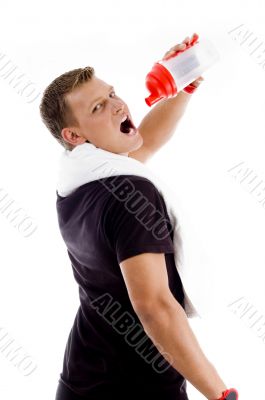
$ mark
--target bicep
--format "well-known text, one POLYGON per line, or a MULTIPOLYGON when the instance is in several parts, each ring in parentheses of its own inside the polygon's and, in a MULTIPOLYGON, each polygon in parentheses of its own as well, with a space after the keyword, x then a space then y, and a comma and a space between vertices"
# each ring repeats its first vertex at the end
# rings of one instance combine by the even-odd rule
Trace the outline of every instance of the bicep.
POLYGON ((121 270, 127 289, 130 300, 135 311, 140 314, 147 312, 153 308, 167 305, 171 299, 172 295, 169 288, 167 271, 164 253, 143 253, 136 256, 128 258, 120 263, 121 270))

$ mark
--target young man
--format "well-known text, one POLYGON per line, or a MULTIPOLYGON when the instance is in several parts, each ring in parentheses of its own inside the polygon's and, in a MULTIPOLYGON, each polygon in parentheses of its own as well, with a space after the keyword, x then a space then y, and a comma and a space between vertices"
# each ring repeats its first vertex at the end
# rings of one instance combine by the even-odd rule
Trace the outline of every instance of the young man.
MULTIPOLYGON (((167 400, 187 400, 186 378, 207 398, 212 400, 220 398, 226 387, 214 368, 204 355, 189 325, 184 309, 182 284, 174 261, 173 232, 160 241, 146 229, 119 203, 103 185, 96 180, 77 187, 73 193, 64 197, 57 194, 57 207, 59 226, 66 245, 75 278, 79 286, 80 304, 67 343, 55 400, 108 399, 132 399, 139 398, 167 400), (133 336, 125 338, 123 329, 129 319, 133 319, 141 337, 137 348, 131 344, 136 341, 133 336)), ((87 142, 101 149, 135 159, 144 163, 169 140, 185 110, 191 95, 181 91, 176 97, 160 101, 147 115, 136 130, 128 105, 115 92, 113 87, 95 76, 93 67, 69 71, 55 79, 44 92, 40 110, 43 121, 58 142, 70 151, 87 142), (121 124, 128 116, 132 124, 131 135, 121 132, 121 124)), ((148 180, 140 176, 128 175, 135 187, 169 219, 164 201, 156 187, 148 180)), ((166 55, 184 47, 191 40, 187 37, 181 45, 174 46, 166 55)), ((122 185, 123 175, 115 178, 115 185, 122 185)), ((199 86, 199 79, 193 82, 194 87, 199 86)))

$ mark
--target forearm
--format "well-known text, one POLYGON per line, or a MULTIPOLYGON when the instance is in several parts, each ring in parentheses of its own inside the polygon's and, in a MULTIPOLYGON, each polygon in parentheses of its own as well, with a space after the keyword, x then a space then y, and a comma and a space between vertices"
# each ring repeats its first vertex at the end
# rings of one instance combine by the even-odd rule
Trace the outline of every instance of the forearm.
POLYGON ((138 128, 143 138, 144 145, 153 151, 157 150, 162 146, 170 139, 174 132, 178 123, 184 114, 188 103, 193 96, 182 91, 177 94, 177 96, 170 98, 162 100, 150 110, 148 114, 144 117, 140 124, 138 128))
POLYGON ((173 298, 169 306, 160 307, 151 313, 139 314, 139 318, 143 325, 145 332, 151 339, 155 345, 158 344, 162 347, 163 351, 170 355, 162 354, 164 358, 199 391, 208 399, 217 399, 222 396, 222 391, 228 388, 223 381, 222 381, 214 367, 209 361, 203 353, 197 340, 190 326, 184 310, 177 301, 173 298))

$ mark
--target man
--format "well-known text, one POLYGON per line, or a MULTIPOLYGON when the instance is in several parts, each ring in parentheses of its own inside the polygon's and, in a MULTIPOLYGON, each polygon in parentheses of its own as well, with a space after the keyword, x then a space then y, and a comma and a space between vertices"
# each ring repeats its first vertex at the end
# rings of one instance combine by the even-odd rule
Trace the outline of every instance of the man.
MULTIPOLYGON (((74 323, 68 338, 63 365, 55 400, 102 399, 132 399, 136 397, 161 400, 187 400, 185 377, 206 397, 211 400, 220 398, 226 387, 214 368, 204 355, 189 325, 184 309, 182 284, 174 262, 173 233, 159 241, 147 230, 96 180, 76 188, 69 196, 60 196, 57 191, 57 210, 60 229, 72 264, 74 276, 79 286, 80 304, 74 323), (133 334, 125 338, 123 330, 129 319, 135 321, 134 329, 141 338, 136 348, 133 334)), ((115 92, 113 87, 95 76, 93 68, 89 67, 68 72, 55 79, 45 91, 39 108, 44 123, 56 139, 68 152, 87 142, 101 149, 135 159, 144 163, 169 140, 185 110, 191 96, 183 91, 173 98, 161 101, 148 113, 137 130, 127 104, 115 92)), ((168 218, 166 207, 162 197, 155 186, 144 178, 131 175, 130 178, 136 188, 168 218)), ((188 36, 181 44, 173 47, 166 54, 183 49, 190 40, 188 36)), ((114 183, 122 185, 123 176, 119 176, 114 183)), ((201 78, 193 82, 194 88, 199 85, 201 78)))

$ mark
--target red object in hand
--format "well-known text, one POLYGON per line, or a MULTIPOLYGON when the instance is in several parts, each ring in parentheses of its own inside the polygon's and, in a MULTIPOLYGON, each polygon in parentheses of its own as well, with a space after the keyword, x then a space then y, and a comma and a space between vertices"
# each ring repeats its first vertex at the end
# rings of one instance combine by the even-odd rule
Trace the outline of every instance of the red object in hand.
POLYGON ((238 391, 234 388, 230 388, 232 389, 228 389, 222 392, 222 396, 218 399, 216 400, 238 400, 238 391))
MULTIPOLYGON (((153 67, 151 71, 147 74, 146 79, 146 86, 150 93, 150 95, 144 100, 149 107, 164 98, 174 97, 179 91, 177 87, 174 79, 174 75, 160 62, 156 62, 153 67)), ((194 34, 191 42, 187 45, 185 49, 181 50, 177 50, 168 56, 163 58, 165 61, 173 57, 175 58, 178 54, 186 50, 194 45, 198 40, 199 35, 194 34)), ((194 84, 195 80, 181 90, 191 94, 198 88, 194 84)))

